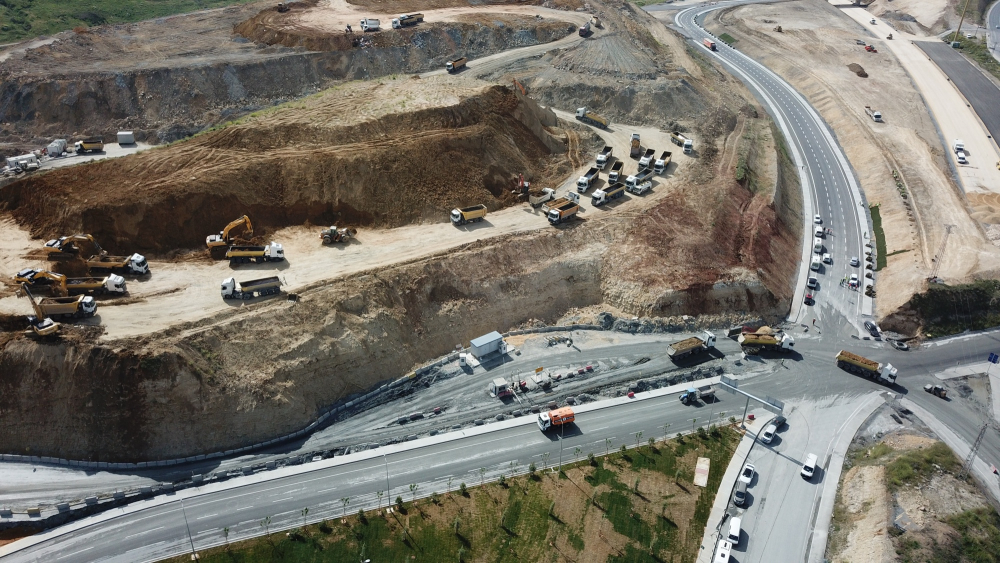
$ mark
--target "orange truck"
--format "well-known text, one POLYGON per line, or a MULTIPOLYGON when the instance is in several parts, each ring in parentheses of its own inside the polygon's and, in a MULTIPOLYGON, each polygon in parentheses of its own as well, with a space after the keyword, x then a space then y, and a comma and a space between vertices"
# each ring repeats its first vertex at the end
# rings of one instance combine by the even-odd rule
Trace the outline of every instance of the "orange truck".
POLYGON ((717 50, 716 49, 716 44, 715 42, 711 40, 706 38, 707 39, 703 39, 703 44, 708 48, 713 51, 717 50))
POLYGON ((537 419, 537 423, 539 427, 543 432, 553 427, 565 425, 571 423, 575 420, 575 414, 571 407, 563 407, 551 411, 540 413, 537 419))

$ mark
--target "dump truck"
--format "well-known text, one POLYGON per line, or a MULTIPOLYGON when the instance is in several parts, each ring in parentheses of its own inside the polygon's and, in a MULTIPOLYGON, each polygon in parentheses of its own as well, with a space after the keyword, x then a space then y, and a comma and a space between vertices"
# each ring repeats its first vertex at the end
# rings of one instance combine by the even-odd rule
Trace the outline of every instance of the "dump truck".
POLYGON ((579 203, 580 197, 578 193, 574 192, 567 192, 565 196, 547 202, 542 205, 542 211, 547 215, 550 210, 557 209, 567 203, 579 203))
POLYGON ((238 299, 247 300, 257 296, 262 296, 280 293, 282 283, 278 276, 269 277, 241 282, 238 282, 232 277, 224 279, 221 285, 221 294, 224 299, 238 299))
POLYGON ((341 243, 346 242, 356 234, 358 230, 351 228, 339 228, 336 226, 330 226, 329 228, 321 230, 319 237, 322 241, 323 244, 341 243))
POLYGON ((599 169, 596 167, 592 167, 582 176, 578 178, 577 187, 578 192, 583 193, 590 189, 599 176, 599 169))
POLYGON ((58 332, 60 325, 48 317, 38 304, 26 285, 22 284, 22 291, 24 296, 27 297, 31 304, 35 314, 27 316, 28 323, 31 330, 35 335, 42 336, 48 336, 58 332))
POLYGON ((628 176, 625 181, 626 187, 627 189, 632 190, 638 186, 648 181, 651 181, 655 173, 649 169, 639 170, 635 175, 628 176))
POLYGON ((450 61, 446 63, 446 68, 447 72, 452 73, 456 72, 460 70, 465 67, 468 61, 467 57, 462 57, 457 59, 450 61))
POLYGON ((47 241, 43 247, 49 260, 66 260, 75 258, 81 255, 85 255, 103 254, 104 251, 92 236, 88 234, 76 234, 47 241))
POLYGON ((654 161, 655 149, 647 148, 645 152, 640 158, 638 164, 640 170, 651 167, 654 161))
POLYGON ((656 159, 654 163, 653 168, 655 174, 664 174, 671 161, 672 156, 672 152, 668 151, 663 151, 660 156, 656 159))
POLYGON ((105 294, 123 294, 127 291, 125 279, 121 276, 113 274, 103 277, 68 278, 62 274, 42 270, 26 269, 18 272, 14 277, 15 283, 26 284, 35 291, 46 290, 52 295, 62 297, 86 293, 105 294))
POLYGON ((228 249, 226 253, 226 258, 229 259, 231 265, 243 263, 249 263, 280 262, 285 260, 283 246, 273 241, 267 245, 261 246, 257 245, 233 246, 228 249))
POLYGON ((791 352, 794 348, 794 338, 786 333, 780 332, 772 334, 741 334, 737 340, 743 351, 754 356, 762 351, 774 351, 786 353, 791 352))
POLYGON ((716 43, 710 39, 705 38, 707 39, 703 39, 703 44, 708 48, 713 51, 717 50, 716 47, 716 43))
POLYGON ((99 152, 104 150, 104 143, 102 137, 90 137, 74 142, 74 149, 77 154, 81 154, 94 151, 99 152))
POLYGON ((602 26, 601 20, 598 16, 594 15, 591 19, 590 21, 593 26, 597 28, 601 28, 602 26))
POLYGON ((423 21, 424 16, 421 12, 416 14, 405 14, 401 15, 397 18, 392 19, 392 26, 395 30, 407 26, 415 25, 423 21))
POLYGON ((588 37, 591 33, 591 23, 587 21, 584 25, 579 27, 578 33, 580 37, 588 37))
POLYGON ((503 378, 494 378, 489 387, 491 395, 501 399, 506 397, 513 396, 514 392, 510 384, 503 378))
POLYGON ((598 154, 595 159, 596 165, 600 170, 604 169, 613 153, 613 147, 605 145, 598 154))
POLYGON ((865 111, 868 116, 872 118, 874 122, 882 122, 882 116, 880 111, 875 110, 870 106, 865 106, 865 111))
POLYGON ((537 423, 541 431, 546 431, 551 428, 566 425, 575 421, 575 414, 571 407, 563 407, 546 412, 540 413, 537 418, 537 423))
POLYGON ((579 205, 574 202, 569 202, 559 207, 548 211, 548 219, 551 225, 556 225, 565 222, 575 217, 579 211, 579 205))
POLYGON ((222 251, 232 244, 235 233, 234 230, 238 228, 242 228, 242 236, 249 237, 253 235, 253 227, 252 223, 247 215, 243 216, 230 222, 217 234, 211 234, 206 237, 206 245, 210 252, 214 252, 221 257, 222 251))
POLYGON ((625 192, 625 185, 622 183, 616 183, 608 187, 595 191, 592 197, 592 204, 595 206, 600 206, 612 200, 617 199, 623 196, 625 192))
POLYGON ((888 385, 895 382, 897 375, 897 369, 890 364, 883 364, 850 352, 842 350, 835 357, 836 362, 838 367, 847 371, 888 385))
POLYGON ((90 271, 107 271, 120 274, 143 275, 149 273, 149 266, 144 256, 136 253, 128 256, 93 255, 84 262, 90 271))
POLYGON ((536 208, 542 205, 542 204, 555 198, 555 190, 551 188, 542 188, 544 189, 530 191, 528 195, 528 202, 530 206, 536 208))
POLYGON ((688 388, 687 390, 680 394, 679 399, 681 403, 686 405, 691 404, 700 399, 704 402, 714 402, 715 398, 715 388, 711 385, 707 385, 696 388, 688 388))
POLYGON ((640 135, 637 133, 632 133, 630 141, 630 158, 637 158, 641 155, 640 135))
POLYGON ((360 27, 362 30, 362 32, 374 32, 380 30, 380 20, 368 18, 364 18, 360 20, 360 27))
POLYGON ((72 297, 44 297, 37 303, 45 317, 53 317, 57 316, 77 318, 89 317, 95 314, 97 306, 96 302, 92 296, 79 295, 72 297))
POLYGON ((927 392, 944 399, 947 398, 947 391, 942 385, 937 385, 927 384, 922 388, 927 392))
POLYGON ((487 206, 483 204, 463 208, 453 209, 451 213, 451 220, 454 225, 464 225, 470 222, 481 222, 487 214, 487 206))
POLYGON ((615 183, 619 181, 620 177, 624 164, 622 161, 617 161, 612 167, 609 173, 608 178, 609 183, 615 183))
POLYGON ((610 122, 605 118, 595 113, 590 111, 585 106, 577 109, 575 115, 576 119, 585 123, 601 128, 606 129, 610 122))
POLYGON ((690 355, 706 351, 715 346, 716 340, 716 336, 711 331, 704 331, 702 335, 689 338, 672 343, 667 348, 667 355, 673 360, 678 360, 690 355))
POLYGON ((626 184, 626 190, 635 195, 640 195, 651 189, 653 183, 649 180, 643 181, 645 182, 636 183, 632 185, 626 184))
POLYGON ((675 131, 670 134, 671 142, 678 146, 681 146, 685 154, 691 153, 693 149, 693 141, 687 138, 678 132, 675 131))
POLYGON ((67 294, 72 295, 91 293, 100 295, 109 294, 124 294, 127 290, 125 279, 121 275, 112 274, 104 277, 67 278, 65 281, 65 287, 67 294))

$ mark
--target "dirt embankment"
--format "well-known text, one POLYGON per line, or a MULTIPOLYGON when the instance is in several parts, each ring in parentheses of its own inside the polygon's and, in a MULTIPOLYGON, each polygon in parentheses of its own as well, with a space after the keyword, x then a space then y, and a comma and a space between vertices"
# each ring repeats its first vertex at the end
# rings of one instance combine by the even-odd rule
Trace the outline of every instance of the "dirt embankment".
POLYGON ((272 112, 180 144, 120 159, 55 170, 4 187, 0 204, 35 235, 44 239, 75 232, 91 233, 111 252, 167 253, 179 249, 203 248, 207 225, 221 225, 246 213, 265 231, 302 223, 394 227, 427 219, 440 221, 453 207, 484 203, 493 211, 516 202, 511 193, 514 175, 521 172, 533 180, 545 180, 547 166, 559 165, 550 148, 562 146, 558 140, 540 138, 521 121, 520 102, 508 88, 496 86, 483 91, 455 83, 455 105, 422 108, 418 79, 334 90, 290 108, 272 112), (349 106, 364 113, 363 98, 382 102, 374 119, 357 121, 357 114, 337 117, 349 106))

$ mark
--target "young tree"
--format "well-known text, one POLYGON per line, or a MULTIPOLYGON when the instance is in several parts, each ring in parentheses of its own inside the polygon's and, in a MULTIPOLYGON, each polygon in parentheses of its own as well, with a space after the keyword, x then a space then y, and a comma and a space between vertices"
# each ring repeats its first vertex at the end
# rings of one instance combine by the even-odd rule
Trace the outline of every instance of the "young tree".
POLYGON ((417 490, 419 489, 419 485, 414 483, 410 483, 409 487, 411 494, 412 499, 411 497, 412 502, 415 502, 415 498, 417 490))
POLYGON ((639 431, 635 433, 636 444, 636 448, 638 448, 639 444, 640 441, 643 435, 643 431, 639 431))
POLYGON ((343 511, 343 516, 346 516, 346 508, 350 503, 350 497, 344 497, 340 499, 342 503, 343 511))
POLYGON ((580 456, 582 452, 582 448, 580 447, 575 447, 574 450, 574 461, 578 461, 580 456))
POLYGON ((226 546, 227 552, 229 549, 229 544, 228 540, 230 532, 230 528, 228 527, 224 527, 223 530, 226 546))
POLYGON ((384 492, 380 490, 379 489, 376 493, 378 503, 377 508, 380 512, 381 506, 381 500, 384 494, 384 492))
POLYGON ((485 467, 482 467, 478 470, 480 475, 481 481, 481 487, 484 483, 485 475, 486 471, 487 471, 485 467))
POLYGON ((610 455, 610 448, 613 444, 611 438, 606 438, 605 442, 606 444, 606 455, 610 455))

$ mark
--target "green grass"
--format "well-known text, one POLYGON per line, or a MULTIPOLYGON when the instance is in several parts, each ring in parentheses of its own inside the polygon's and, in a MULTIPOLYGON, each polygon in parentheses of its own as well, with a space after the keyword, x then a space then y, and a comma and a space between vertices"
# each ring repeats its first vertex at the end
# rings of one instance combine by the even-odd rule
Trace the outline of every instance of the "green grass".
POLYGON ((947 518, 946 522, 956 529, 959 533, 958 549, 963 561, 967 561, 979 563, 1000 563, 1000 518, 994 510, 988 508, 976 509, 978 510, 967 511, 947 518))
POLYGON ((107 24, 128 23, 204 9, 249 2, 251 0, 89 0, 82 2, 59 0, 0 0, 0 43, 8 43, 76 28, 107 24))
POLYGON ((890 490, 896 491, 904 485, 923 480, 937 470, 937 466, 946 471, 956 471, 960 465, 958 460, 945 443, 937 442, 929 447, 903 454, 892 462, 886 468, 886 476, 890 490))
POLYGON ((882 227, 879 204, 869 206, 873 224, 873 229, 876 245, 876 271, 880 270, 886 266, 886 248, 885 235, 882 227))
POLYGON ((738 40, 733 37, 727 33, 723 33, 717 38, 723 42, 731 46, 738 41, 738 40))
POLYGON ((917 312, 922 320, 925 335, 937 337, 960 333, 969 330, 980 330, 1000 325, 1000 280, 980 280, 973 283, 952 286, 941 284, 931 284, 926 292, 912 296, 909 307, 917 312))

